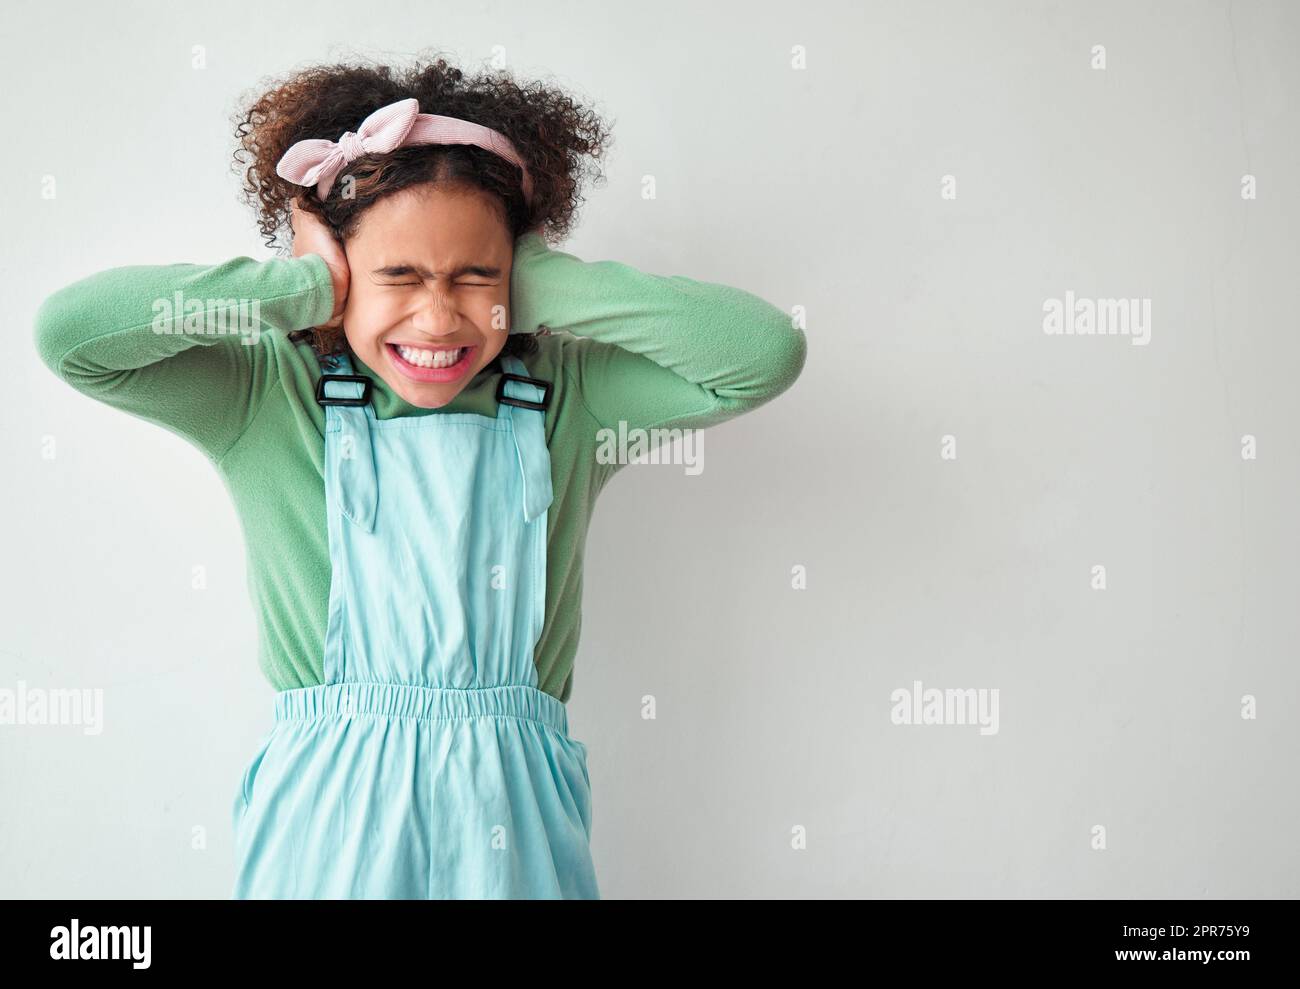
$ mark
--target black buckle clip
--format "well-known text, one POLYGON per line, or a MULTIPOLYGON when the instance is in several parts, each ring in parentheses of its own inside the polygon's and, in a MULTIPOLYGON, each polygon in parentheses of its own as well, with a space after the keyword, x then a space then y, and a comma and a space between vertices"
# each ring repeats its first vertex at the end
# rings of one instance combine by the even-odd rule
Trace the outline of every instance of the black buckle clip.
POLYGON ((552 385, 549 381, 503 372, 496 393, 496 401, 500 403, 529 409, 544 410, 548 408, 550 394, 552 385), (541 402, 535 402, 511 397, 505 394, 505 387, 509 379, 542 387, 543 395, 541 402))
POLYGON ((316 387, 315 396, 319 405, 358 406, 364 406, 370 402, 372 387, 372 379, 362 375, 351 375, 323 374, 319 379, 316 387), (362 383, 363 387, 361 396, 353 398, 329 397, 325 396, 325 386, 328 381, 349 381, 362 383))

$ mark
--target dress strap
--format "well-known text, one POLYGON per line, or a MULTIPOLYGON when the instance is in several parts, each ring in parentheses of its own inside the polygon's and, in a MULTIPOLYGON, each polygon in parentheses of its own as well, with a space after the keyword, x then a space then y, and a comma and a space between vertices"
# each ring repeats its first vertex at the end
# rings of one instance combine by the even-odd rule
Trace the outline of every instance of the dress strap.
POLYGON ((545 438, 545 411, 549 404, 551 386, 549 382, 529 377, 526 368, 518 358, 503 354, 500 359, 505 372, 497 389, 498 417, 510 421, 523 481, 523 509, 525 521, 530 522, 544 513, 552 502, 553 494, 549 453, 545 438))
POLYGON ((322 359, 322 376, 317 389, 317 401, 326 408, 326 430, 339 432, 334 475, 337 501, 343 514, 366 532, 374 532, 377 512, 378 486, 370 424, 374 416, 370 400, 371 382, 355 375, 349 356, 343 354, 322 359))

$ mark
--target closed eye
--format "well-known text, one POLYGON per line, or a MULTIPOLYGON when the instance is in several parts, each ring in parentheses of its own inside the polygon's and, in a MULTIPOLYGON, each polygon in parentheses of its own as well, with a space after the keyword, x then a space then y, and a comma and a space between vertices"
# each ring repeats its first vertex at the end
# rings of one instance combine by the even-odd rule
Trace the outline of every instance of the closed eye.
MULTIPOLYGON (((499 267, 476 264, 465 264, 448 273, 456 284, 468 287, 486 287, 498 284, 502 276, 502 271, 499 267), (464 277, 475 278, 487 278, 488 282, 463 281, 464 277)), ((374 270, 372 275, 382 278, 390 278, 414 276, 421 278, 434 278, 434 274, 426 269, 409 264, 393 264, 374 270)), ((418 280, 407 281, 388 284, 407 286, 422 283, 418 280)))
MULTIPOLYGON (((494 287, 499 283, 495 282, 481 282, 457 281, 452 284, 463 287, 494 287)), ((398 287, 417 286, 423 284, 420 280, 415 281, 397 282, 380 283, 386 287, 398 287)))

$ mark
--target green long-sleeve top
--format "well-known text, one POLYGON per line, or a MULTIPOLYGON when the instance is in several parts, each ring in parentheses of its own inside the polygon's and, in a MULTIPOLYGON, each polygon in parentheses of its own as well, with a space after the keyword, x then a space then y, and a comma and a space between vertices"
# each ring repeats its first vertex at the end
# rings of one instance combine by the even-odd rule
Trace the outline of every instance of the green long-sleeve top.
MULTIPOLYGON (((332 282, 322 257, 260 259, 239 257, 214 265, 184 264, 116 267, 85 278, 49 295, 36 314, 35 341, 42 360, 58 377, 89 397, 179 434, 213 462, 235 504, 246 544, 249 590, 259 615, 259 665, 276 691, 322 684, 330 573, 324 485, 324 409, 314 398, 321 367, 309 344, 289 342, 287 333, 326 322, 334 307, 332 282), (169 300, 189 299, 257 301, 261 331, 254 346, 229 332, 206 335, 184 332, 157 332, 160 300, 169 300)), ((529 232, 517 240, 511 278, 511 325, 518 331, 552 330, 539 338, 540 352, 525 359, 530 375, 553 382, 544 428, 551 459, 554 500, 548 513, 545 622, 534 656, 540 688, 567 702, 579 639, 585 538, 597 496, 621 464, 597 456, 601 429, 705 428, 758 407, 791 386, 805 364, 805 336, 786 313, 747 291, 676 276, 652 275, 615 261, 584 262, 529 232)), ((354 357, 356 372, 373 378, 372 403, 377 418, 467 412, 495 417, 499 368, 489 364, 447 405, 436 410, 412 406, 389 389, 381 377, 354 357)))

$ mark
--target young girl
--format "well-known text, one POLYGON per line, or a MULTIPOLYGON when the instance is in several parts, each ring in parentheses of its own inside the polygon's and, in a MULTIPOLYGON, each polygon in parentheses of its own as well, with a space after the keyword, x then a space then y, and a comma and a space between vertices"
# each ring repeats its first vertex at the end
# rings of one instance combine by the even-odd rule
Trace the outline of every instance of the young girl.
POLYGON ((570 229, 585 166, 601 158, 609 137, 600 120, 560 92, 490 73, 471 78, 439 59, 408 68, 323 66, 296 73, 257 99, 238 125, 246 188, 269 246, 288 223, 294 257, 112 268, 50 295, 37 314, 36 343, 44 363, 81 393, 182 435, 211 459, 236 504, 248 550, 250 591, 260 617, 259 664, 276 692, 273 725, 246 769, 233 804, 237 898, 597 898, 586 746, 569 735, 566 714, 580 629, 584 540, 596 497, 621 465, 597 456, 603 431, 704 428, 758 407, 791 386, 805 363, 805 338, 785 313, 744 290, 649 273, 612 261, 589 263, 546 246, 570 229))

